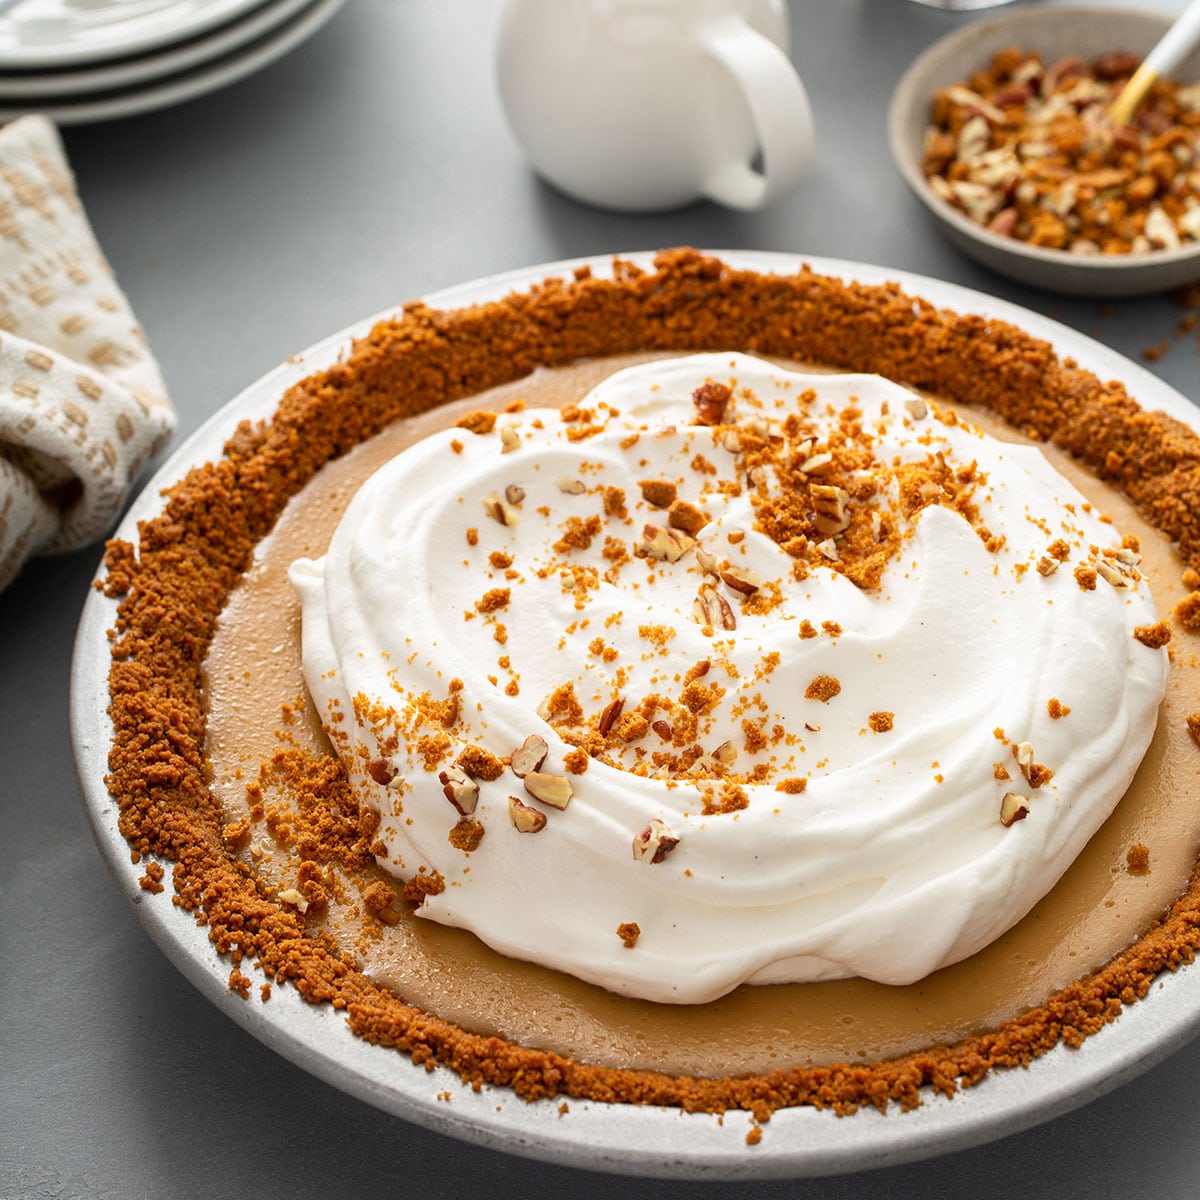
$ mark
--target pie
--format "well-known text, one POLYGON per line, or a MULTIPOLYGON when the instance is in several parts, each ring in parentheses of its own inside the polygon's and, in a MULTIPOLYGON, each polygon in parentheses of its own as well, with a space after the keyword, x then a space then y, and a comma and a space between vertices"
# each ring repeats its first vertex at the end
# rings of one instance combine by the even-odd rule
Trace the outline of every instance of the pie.
MULTIPOLYGON (((1191 639, 1200 620, 1200 439, 1006 323, 943 311, 894 287, 849 284, 804 269, 786 276, 738 270, 689 249, 662 253, 650 271, 617 261, 611 280, 580 273, 492 303, 443 313, 415 303, 356 343, 341 362, 289 389, 270 422, 239 427, 221 459, 188 473, 132 543, 110 544, 103 590, 120 601, 112 645, 110 786, 147 892, 161 891, 168 860, 177 904, 196 914, 230 964, 230 988, 266 1000, 280 983, 343 1011, 356 1035, 521 1095, 664 1104, 704 1111, 916 1106, 926 1086, 946 1092, 1094 1033, 1195 950, 1200 902, 1192 872, 1199 844, 1200 698, 1191 639), (1001 911, 982 950, 963 941, 930 971, 917 920, 892 975, 837 965, 834 951, 789 951, 787 974, 744 965, 673 1004, 651 981, 673 949, 650 904, 618 886, 595 902, 586 872, 484 857, 508 845, 551 860, 589 811, 620 853, 614 876, 666 894, 711 870, 711 846, 768 810, 809 815, 823 800, 837 752, 817 748, 855 697, 856 745, 899 745, 935 697, 919 671, 863 693, 837 665, 810 670, 796 730, 766 717, 777 656, 733 662, 723 645, 757 628, 836 665, 850 658, 858 635, 846 610, 808 617, 784 605, 791 582, 870 592, 888 579, 882 560, 907 554, 935 524, 982 556, 1011 553, 1023 516, 1006 535, 979 518, 989 472, 939 457, 941 441, 982 423, 1010 441, 1037 441, 1081 493, 1076 534, 1040 528, 1010 591, 1086 614, 1093 602, 1158 605, 1069 655, 1071 687, 1032 688, 1046 745, 1080 738, 1092 687, 1124 705, 1141 680, 1163 702, 1130 791, 1026 921, 1001 911), (419 559, 389 558, 434 598, 388 648, 388 679, 401 679, 404 637, 450 611, 469 650, 457 675, 419 640, 410 653, 435 684, 397 683, 402 721, 355 685, 343 697, 323 688, 313 612, 295 597, 336 560, 336 527, 369 476, 417 446, 442 454, 434 478, 455 480, 452 465, 526 463, 505 486, 471 496, 456 540, 444 539, 446 577, 469 565, 452 606, 419 559), (553 629, 595 689, 533 686, 529 636, 516 627, 524 594, 580 614, 553 629), (632 412, 590 389, 621 378, 666 380, 691 362, 690 425, 618 427, 632 412), (804 369, 804 410, 841 388, 844 414, 817 435, 780 409, 779 432, 750 413, 754 397, 804 369), (479 938, 440 913, 470 891, 472 870, 512 889, 483 907, 499 918, 479 938), (631 619, 624 641, 605 585, 628 595, 666 586, 679 620, 631 619), (560 915, 584 910, 607 975, 574 964, 575 937, 551 953, 560 915), (888 482, 869 479, 863 448, 889 426, 911 433, 916 465, 882 455, 888 482), (607 436, 634 455, 630 487, 607 485, 597 464, 607 436), (553 562, 504 539, 539 523, 553 529, 553 562), (437 823, 441 869, 404 830, 428 811, 437 823), (647 791, 688 800, 643 822, 632 799, 647 791), (685 466, 635 450, 657 436, 685 466), (589 788, 627 778, 603 803, 589 805, 589 788), (723 703, 739 734, 714 742, 723 703), (521 456, 554 421, 560 441, 521 456)), ((986 839, 1015 846, 1086 787, 1065 749, 1049 760, 1012 726, 988 728, 986 839)), ((389 500, 413 524, 438 508, 401 471, 389 500)), ((952 756, 921 763, 924 791, 955 788, 952 756)), ((1036 676, 1042 655, 1004 654, 1006 679, 1036 676)), ((921 834, 938 857, 937 824, 921 834)), ((678 978, 702 976, 700 956, 678 978)))

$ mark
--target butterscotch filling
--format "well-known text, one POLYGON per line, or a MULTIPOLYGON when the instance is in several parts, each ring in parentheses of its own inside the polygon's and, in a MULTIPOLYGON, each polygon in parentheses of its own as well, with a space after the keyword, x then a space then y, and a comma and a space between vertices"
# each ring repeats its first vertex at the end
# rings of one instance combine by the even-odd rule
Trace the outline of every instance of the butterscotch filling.
MULTIPOLYGON (((744 988, 704 1006, 685 1008, 625 999, 560 974, 494 954, 468 934, 419 921, 403 903, 378 904, 385 881, 368 863, 330 862, 320 875, 304 864, 313 839, 322 836, 311 776, 298 770, 299 757, 331 755, 300 674, 299 611, 285 575, 294 558, 320 555, 352 494, 373 469, 436 428, 447 427, 466 410, 522 402, 531 407, 556 407, 581 398, 596 380, 633 359, 623 358, 558 369, 400 423, 326 468, 289 505, 225 610, 207 660, 208 761, 239 855, 280 899, 301 906, 311 926, 330 931, 366 974, 409 1002, 469 1030, 604 1065, 714 1076, 768 1071, 776 1067, 886 1058, 979 1033, 1026 1009, 1127 946, 1185 888, 1200 841, 1191 816, 1200 793, 1200 764, 1183 718, 1200 708, 1200 684, 1188 643, 1176 644, 1159 730, 1129 793, 1061 882, 1027 918, 983 952, 908 987, 890 987, 856 980, 744 988)), ((1136 534, 1159 612, 1170 613, 1184 596, 1177 557, 1166 537, 1142 520, 1127 499, 1080 469, 1066 455, 1050 451, 1054 465, 1124 532, 1136 534)), ((972 409, 969 417, 1000 437, 1017 437, 1000 423, 972 409)))

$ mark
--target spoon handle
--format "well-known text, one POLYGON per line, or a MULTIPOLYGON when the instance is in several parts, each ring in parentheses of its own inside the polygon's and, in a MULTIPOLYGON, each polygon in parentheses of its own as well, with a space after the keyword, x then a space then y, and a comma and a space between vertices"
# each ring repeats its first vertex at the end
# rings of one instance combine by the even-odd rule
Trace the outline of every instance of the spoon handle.
POLYGON ((1144 63, 1160 75, 1171 72, 1200 40, 1200 0, 1193 0, 1189 6, 1172 25, 1164 36, 1147 55, 1144 63))
POLYGON ((1142 63, 1109 108, 1109 117, 1115 124, 1124 125, 1130 122, 1136 110, 1153 84, 1160 76, 1173 70, 1200 40, 1200 0, 1193 0, 1187 9, 1176 19, 1163 37, 1146 56, 1142 63))

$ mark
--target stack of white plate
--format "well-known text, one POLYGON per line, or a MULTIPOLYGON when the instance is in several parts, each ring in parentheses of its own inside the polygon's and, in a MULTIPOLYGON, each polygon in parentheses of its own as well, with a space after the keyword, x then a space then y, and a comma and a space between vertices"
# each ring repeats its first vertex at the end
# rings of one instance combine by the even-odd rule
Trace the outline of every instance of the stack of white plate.
POLYGON ((0 123, 31 111, 46 114, 61 124, 91 122, 140 113, 174 104, 220 88, 266 66, 315 32, 341 7, 345 0, 0 0, 0 123))

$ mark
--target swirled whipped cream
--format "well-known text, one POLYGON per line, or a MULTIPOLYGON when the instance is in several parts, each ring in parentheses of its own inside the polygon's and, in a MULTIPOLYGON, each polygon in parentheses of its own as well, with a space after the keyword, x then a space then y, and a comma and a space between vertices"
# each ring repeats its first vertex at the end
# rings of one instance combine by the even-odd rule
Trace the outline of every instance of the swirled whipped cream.
POLYGON ((302 601, 304 677, 355 789, 380 818, 373 849, 423 917, 471 930, 494 949, 655 1001, 702 1003, 743 984, 855 976, 902 985, 974 953, 1017 922, 1053 885, 1122 796, 1151 739, 1167 676, 1164 634, 1132 546, 1034 448, 991 439, 941 408, 877 376, 800 375, 740 354, 713 354, 652 362, 615 373, 574 406, 474 416, 405 450, 366 482, 350 504, 323 559, 296 561, 290 575, 302 601))

